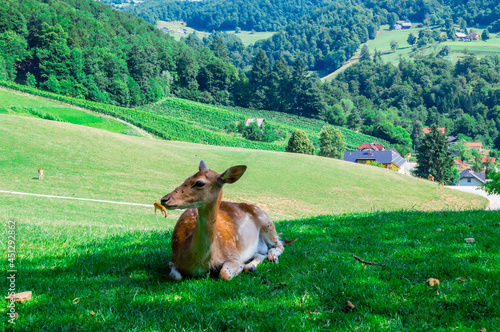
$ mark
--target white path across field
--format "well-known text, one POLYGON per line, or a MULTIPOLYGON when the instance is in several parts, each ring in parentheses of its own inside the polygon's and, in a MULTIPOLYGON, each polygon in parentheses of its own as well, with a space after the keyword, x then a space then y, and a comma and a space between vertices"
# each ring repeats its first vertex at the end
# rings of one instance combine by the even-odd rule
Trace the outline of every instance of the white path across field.
POLYGON ((486 197, 490 202, 490 206, 486 209, 489 210, 500 210, 500 195, 489 195, 483 190, 473 186, 447 186, 447 188, 458 190, 474 194, 480 195, 486 197))
POLYGON ((154 205, 152 204, 145 204, 135 203, 121 202, 104 200, 90 199, 86 198, 68 197, 62 196, 46 195, 42 194, 26 193, 12 191, 8 191, 0 190, 0 193, 19 195, 24 195, 42 197, 52 198, 65 199, 76 200, 85 201, 89 201, 107 203, 124 205, 143 206, 147 207, 151 207, 154 205))

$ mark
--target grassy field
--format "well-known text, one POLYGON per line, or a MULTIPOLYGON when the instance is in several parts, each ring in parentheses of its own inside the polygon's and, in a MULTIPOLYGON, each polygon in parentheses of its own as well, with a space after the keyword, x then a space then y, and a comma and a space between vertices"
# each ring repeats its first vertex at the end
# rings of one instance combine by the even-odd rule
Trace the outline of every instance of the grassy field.
POLYGON ((134 135, 141 135, 138 131, 131 126, 109 117, 104 117, 96 113, 80 109, 44 98, 15 91, 8 89, 0 88, 0 113, 14 114, 28 116, 35 116, 28 111, 31 109, 43 113, 49 114, 60 119, 61 121, 102 129, 116 133, 124 133, 134 135))
MULTIPOLYGON (((208 36, 211 32, 202 31, 191 28, 186 26, 185 22, 175 21, 171 22, 163 21, 159 20, 156 26, 157 28, 161 29, 165 27, 174 30, 174 33, 171 34, 175 40, 179 40, 183 37, 187 37, 190 33, 191 34, 195 32, 199 38, 203 38, 208 36), (182 29, 186 29, 188 33, 176 33, 178 28, 182 29)), ((245 31, 241 30, 237 35, 245 46, 249 46, 259 40, 270 38, 275 32, 257 32, 245 31)), ((235 34, 235 30, 229 30, 227 31, 223 31, 229 34, 235 34)))
MULTIPOLYGON (((418 37, 419 31, 427 28, 416 28, 415 25, 411 29, 397 30, 389 30, 388 25, 382 25, 375 39, 369 40, 366 44, 373 56, 375 50, 382 52, 381 56, 384 62, 388 62, 397 65, 399 62, 400 58, 410 58, 418 55, 437 54, 443 46, 450 46, 450 54, 447 58, 454 63, 472 53, 479 58, 489 55, 500 55, 500 39, 494 34, 490 34, 491 38, 487 41, 478 40, 469 42, 459 41, 448 41, 440 43, 429 44, 424 48, 415 50, 408 44, 407 39, 410 33, 418 37), (395 51, 391 50, 390 44, 393 40, 398 43, 398 47, 395 51)), ((336 76, 325 72, 319 72, 317 73, 327 81, 332 79, 336 76)), ((469 27, 468 30, 471 30, 481 35, 484 29, 469 27)), ((357 62, 361 51, 361 46, 353 58, 356 58, 353 63, 357 62)))
MULTIPOLYGON (((474 330, 482 328, 492 331, 500 329, 498 300, 500 213, 480 211, 445 212, 441 210, 485 208, 484 198, 437 187, 435 183, 404 176, 383 169, 312 156, 161 141, 123 135, 66 123, 0 114, 0 190, 9 190, 150 204, 157 200, 195 172, 200 159, 204 159, 209 167, 220 172, 234 164, 247 164, 250 168, 240 181, 226 187, 225 199, 256 203, 272 215, 284 239, 300 239, 285 250, 279 265, 264 262, 254 274, 242 274, 230 282, 205 278, 173 283, 168 280, 171 232, 179 213, 173 213, 166 219, 154 216, 152 207, 123 206, 104 203, 0 194, 1 241, 4 248, 0 268, 9 270, 6 249, 8 227, 15 225, 16 243, 16 291, 33 291, 32 300, 17 306, 18 320, 11 326, 4 319, 0 324, 8 331, 101 331, 105 330, 148 331, 188 330, 281 331, 348 330, 421 331, 474 330), (386 266, 364 265, 353 259, 354 255, 386 266), (430 287, 424 282, 430 277, 440 279, 440 286, 430 287), (41 166, 47 174, 43 181, 36 180, 36 171, 41 166), (354 310, 344 309, 346 300, 357 306, 354 310), (463 242, 465 237, 475 237, 474 245, 463 242), (415 209, 433 209, 439 212, 420 212, 415 209)), ((1 306, 0 313, 5 317, 8 308, 1 306)))

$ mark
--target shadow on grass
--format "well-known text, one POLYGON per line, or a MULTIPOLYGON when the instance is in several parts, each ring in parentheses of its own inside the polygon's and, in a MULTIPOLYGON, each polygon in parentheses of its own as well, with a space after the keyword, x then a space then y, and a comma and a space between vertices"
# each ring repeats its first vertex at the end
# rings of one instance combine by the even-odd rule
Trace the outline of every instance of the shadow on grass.
POLYGON ((287 247, 278 265, 268 262, 261 264, 255 273, 241 275, 229 282, 211 278, 192 279, 175 283, 168 280, 171 233, 156 230, 127 233, 84 240, 80 243, 66 243, 63 251, 57 243, 47 243, 54 251, 37 255, 32 260, 24 262, 19 272, 19 285, 33 292, 33 300, 19 306, 17 330, 154 331, 162 330, 269 331, 352 330, 356 329, 426 331, 454 326, 470 329, 498 330, 500 313, 498 305, 499 256, 500 212, 402 212, 322 216, 310 219, 277 222, 277 228, 284 238, 300 238, 297 242, 287 247), (354 259, 354 254, 365 260, 388 264, 383 267, 362 264, 354 259), (439 287, 428 287, 425 282, 430 277, 440 279, 439 287), (353 311, 344 309, 347 299, 357 306, 353 311), (466 237, 475 237, 476 243, 468 244, 462 240, 466 237))

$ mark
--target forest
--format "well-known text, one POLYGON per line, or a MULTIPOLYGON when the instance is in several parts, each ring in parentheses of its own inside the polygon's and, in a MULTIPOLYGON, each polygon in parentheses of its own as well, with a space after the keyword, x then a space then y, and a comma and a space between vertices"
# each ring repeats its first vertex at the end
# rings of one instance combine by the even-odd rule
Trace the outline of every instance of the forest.
POLYGON ((173 93, 187 96, 209 94, 210 89, 219 91, 211 99, 225 104, 229 96, 226 89, 239 79, 235 67, 219 59, 207 48, 194 49, 181 42, 177 42, 141 19, 113 9, 105 4, 89 0, 29 0, 21 2, 6 0, 0 8, 0 78, 39 87, 55 93, 128 107, 153 102, 173 93))

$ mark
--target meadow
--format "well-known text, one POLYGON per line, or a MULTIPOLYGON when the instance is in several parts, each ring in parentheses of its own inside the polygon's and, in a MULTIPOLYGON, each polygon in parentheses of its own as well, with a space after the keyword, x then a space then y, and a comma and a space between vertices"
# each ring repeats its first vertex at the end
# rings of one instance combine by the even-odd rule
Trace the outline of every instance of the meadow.
MULTIPOLYGON (((171 34, 175 40, 179 40, 183 37, 187 37, 194 32, 201 39, 210 35, 210 32, 198 30, 189 27, 188 28, 184 22, 176 21, 168 22, 159 20, 155 27, 161 29, 165 27, 174 30, 174 33, 171 34), (186 29, 187 33, 176 33, 178 28, 182 29, 186 29)), ((242 30, 236 34, 235 31, 233 30, 225 30, 226 33, 231 34, 235 34, 240 38, 245 47, 255 43, 256 41, 270 38, 276 32, 255 32, 242 30)))
MULTIPOLYGON (((175 283, 168 281, 171 233, 179 212, 170 213, 167 219, 155 215, 152 207, 114 205, 100 202, 78 201, 0 193, 0 217, 2 224, 2 245, 6 245, 8 225, 16 225, 16 290, 33 292, 33 299, 17 306, 18 317, 14 326, 2 321, 5 330, 24 331, 125 330, 129 331, 202 330, 269 331, 359 330, 414 331, 476 330, 485 327, 489 332, 499 328, 498 285, 500 214, 496 212, 474 211, 485 207, 486 200, 480 197, 437 187, 435 183, 405 176, 379 168, 312 156, 146 139, 55 121, 1 114, 0 190, 5 190, 151 204, 196 172, 199 159, 204 159, 209 167, 220 172, 235 164, 248 164, 248 171, 237 183, 227 186, 224 196, 226 200, 254 203, 269 212, 283 238, 299 240, 285 249, 279 264, 263 263, 254 274, 242 274, 229 283, 207 277, 175 283), (354 256, 387 265, 383 266, 363 265, 354 256), (440 279, 440 287, 431 287, 425 284, 429 277, 440 279), (45 169, 46 177, 41 182, 36 175, 37 167, 45 169), (465 237, 475 237, 475 244, 464 243, 465 237), (346 300, 352 302, 357 308, 345 309, 346 300), (416 211, 429 209, 437 212, 416 211)), ((3 250, 1 267, 7 271, 7 250, 3 250)), ((4 317, 7 309, 4 305, 0 312, 4 317)))

